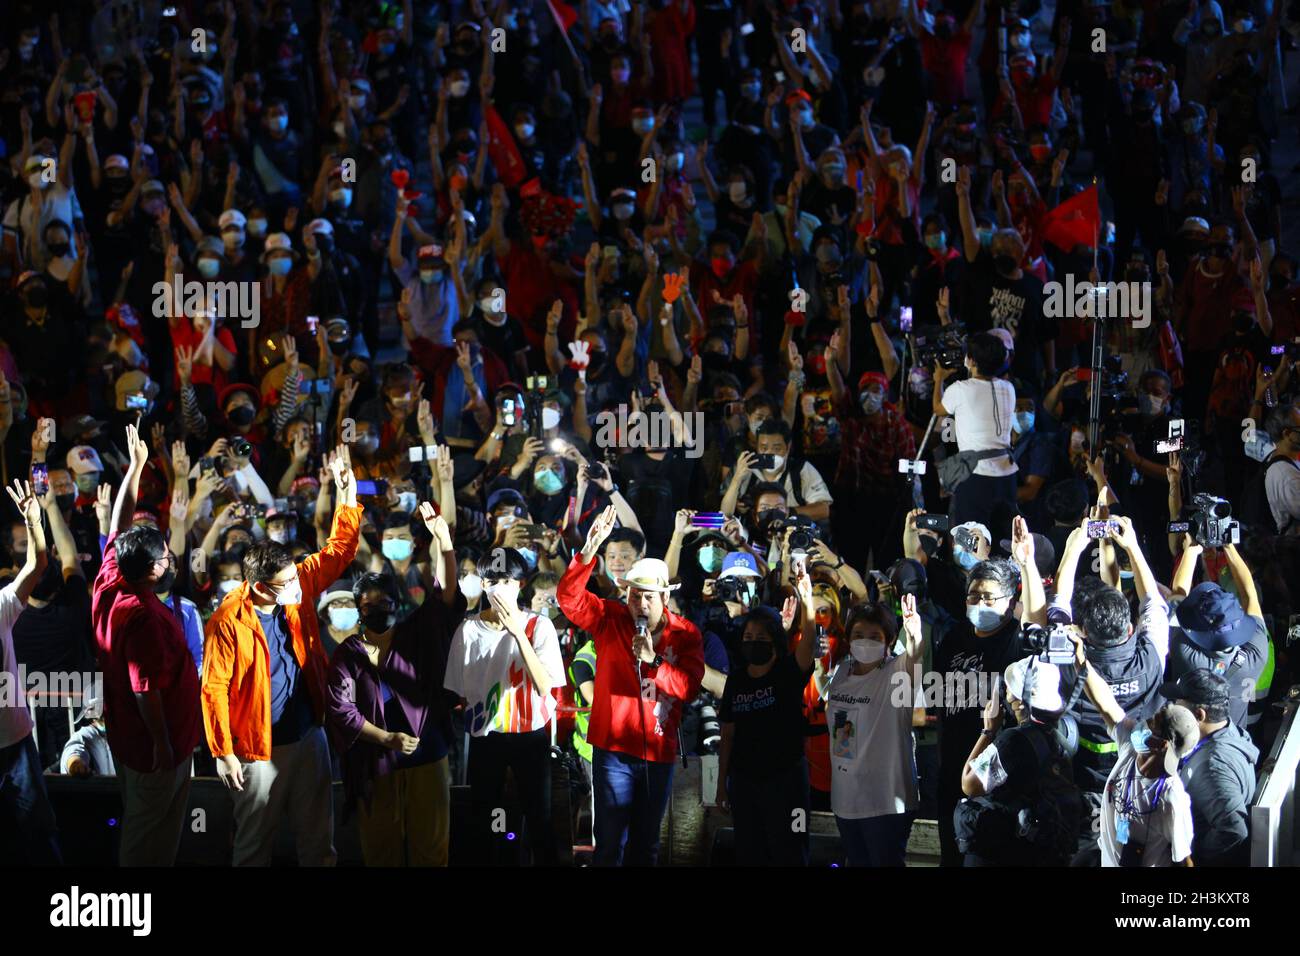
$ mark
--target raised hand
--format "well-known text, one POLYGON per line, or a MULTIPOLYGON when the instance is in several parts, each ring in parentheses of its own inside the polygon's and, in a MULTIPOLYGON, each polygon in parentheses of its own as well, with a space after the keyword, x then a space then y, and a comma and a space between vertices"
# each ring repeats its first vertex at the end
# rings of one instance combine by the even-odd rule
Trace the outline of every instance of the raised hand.
POLYGON ((191 468, 191 461, 183 441, 177 440, 172 442, 171 451, 171 458, 173 474, 179 478, 183 477, 187 479, 191 468))
POLYGON ((29 481, 14 479, 12 487, 6 486, 6 490, 26 524, 30 527, 34 527, 38 525, 41 519, 41 508, 40 503, 32 491, 29 481))
POLYGON ((585 562, 589 563, 614 528, 617 518, 617 510, 613 505, 609 505, 596 518, 589 529, 582 553, 585 562))
POLYGON ((426 528, 439 546, 439 550, 444 552, 453 549, 450 530, 444 518, 437 514, 432 503, 423 501, 419 506, 418 513, 426 528))
POLYGON ((666 273, 663 277, 663 298, 665 302, 670 304, 675 303, 682 293, 686 279, 685 273, 666 273))

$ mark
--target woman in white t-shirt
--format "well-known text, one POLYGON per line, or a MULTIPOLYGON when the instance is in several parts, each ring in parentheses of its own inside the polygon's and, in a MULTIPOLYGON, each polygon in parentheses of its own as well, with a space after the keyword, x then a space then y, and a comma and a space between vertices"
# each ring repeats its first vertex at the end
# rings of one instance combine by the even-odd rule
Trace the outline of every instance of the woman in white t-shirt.
POLYGON ((850 866, 903 866, 918 794, 912 735, 913 702, 912 675, 923 655, 922 630, 913 595, 903 596, 904 651, 900 656, 889 656, 896 639, 894 611, 882 604, 862 604, 850 609, 845 628, 849 641, 849 654, 836 668, 828 685, 826 710, 831 754, 831 802, 847 859, 850 866))
MULTIPOLYGON (((935 416, 952 416, 954 436, 960 452, 984 452, 1010 448, 1011 429, 1016 405, 1015 387, 1000 377, 1009 365, 1009 354, 1001 339, 990 333, 979 333, 968 338, 965 365, 970 377, 944 388, 944 381, 954 373, 935 363, 933 403, 935 416)), ((992 526, 998 502, 1004 502, 1014 511, 1016 504, 1016 465, 1008 454, 990 457, 978 462, 972 474, 957 486, 952 495, 950 518, 952 524, 974 521, 992 526)))
POLYGON ((1186 708, 1170 703, 1145 721, 1126 715, 1115 699, 1106 681, 1089 666, 1080 640, 1075 658, 1086 675, 1085 691, 1101 713, 1118 748, 1117 759, 1106 783, 1101 807, 1099 845, 1102 867, 1146 867, 1193 866, 1191 852, 1194 828, 1190 799, 1178 774, 1179 762, 1199 747, 1200 733, 1196 717, 1186 708))
POLYGON ((553 865, 558 861, 551 816, 550 723, 556 711, 551 689, 562 684, 564 671, 557 635, 549 618, 519 609, 518 601, 522 582, 529 576, 526 561, 515 549, 496 547, 478 563, 487 608, 463 621, 451 641, 444 685, 465 702, 465 724, 471 736, 468 758, 468 776, 475 813, 474 822, 477 863, 488 864, 508 843, 508 828, 500 817, 506 769, 510 768, 521 803, 535 865, 553 865))

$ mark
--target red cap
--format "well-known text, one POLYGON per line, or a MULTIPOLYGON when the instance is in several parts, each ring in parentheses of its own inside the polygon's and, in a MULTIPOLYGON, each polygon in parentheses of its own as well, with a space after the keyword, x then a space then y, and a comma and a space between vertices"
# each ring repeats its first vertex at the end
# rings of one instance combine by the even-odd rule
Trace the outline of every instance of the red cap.
POLYGON ((801 100, 805 102, 812 103, 812 97, 803 89, 795 90, 788 94, 785 101, 788 106, 793 100, 801 100))
POLYGON ((883 373, 875 371, 867 371, 861 376, 858 385, 859 392, 871 385, 877 384, 888 394, 889 382, 887 377, 883 373))

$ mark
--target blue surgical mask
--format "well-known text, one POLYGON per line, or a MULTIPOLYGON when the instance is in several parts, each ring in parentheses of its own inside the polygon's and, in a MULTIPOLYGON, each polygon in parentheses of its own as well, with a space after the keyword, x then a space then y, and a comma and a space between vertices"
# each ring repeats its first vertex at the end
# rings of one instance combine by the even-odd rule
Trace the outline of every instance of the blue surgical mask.
POLYGON ((286 257, 280 257, 269 260, 267 264, 268 271, 273 275, 282 276, 286 275, 291 271, 292 263, 290 259, 286 257))
POLYGON ((410 558, 414 549, 414 544, 411 540, 399 538, 385 539, 382 543, 382 553, 389 561, 403 561, 410 558))
POLYGON ((721 568, 724 559, 727 552, 723 547, 709 546, 700 549, 697 555, 698 562, 702 570, 707 574, 717 573, 721 568))
POLYGON ((220 272, 220 264, 216 259, 208 258, 202 258, 197 261, 198 269, 201 275, 209 279, 213 278, 220 272))
POLYGON ((534 474, 534 486, 544 494, 552 495, 558 493, 563 487, 563 482, 559 475, 549 469, 539 469, 534 474))
POLYGON ((538 555, 535 550, 528 548, 521 548, 517 550, 527 563, 530 571, 536 568, 538 561, 538 555))
POLYGON ((993 235, 993 230, 989 229, 977 229, 977 234, 982 248, 989 248, 993 235))
POLYGON ((1130 734, 1130 742, 1134 750, 1138 753, 1149 753, 1150 749, 1148 741, 1152 735, 1152 731, 1144 723, 1140 723, 1133 728, 1130 734))
POLYGON ((418 499, 415 492, 400 492, 398 496, 399 500, 396 509, 409 514, 414 512, 418 505, 418 499))
POLYGON ((1003 621, 1003 615, 996 610, 980 604, 967 607, 967 619, 976 630, 988 632, 993 630, 1003 621))
POLYGON ((969 571, 979 563, 980 559, 974 553, 961 549, 954 549, 954 559, 963 570, 969 571))
POLYGON ((1035 421, 1035 412, 1031 411, 1024 411, 1015 413, 1013 427, 1018 434, 1024 434, 1032 431, 1035 421))
POLYGON ((345 608, 329 608, 328 613, 330 626, 336 631, 348 631, 356 627, 359 621, 359 611, 356 607, 345 608))
POLYGON ((288 121, 287 115, 283 115, 269 118, 272 129, 280 131, 287 129, 288 121))

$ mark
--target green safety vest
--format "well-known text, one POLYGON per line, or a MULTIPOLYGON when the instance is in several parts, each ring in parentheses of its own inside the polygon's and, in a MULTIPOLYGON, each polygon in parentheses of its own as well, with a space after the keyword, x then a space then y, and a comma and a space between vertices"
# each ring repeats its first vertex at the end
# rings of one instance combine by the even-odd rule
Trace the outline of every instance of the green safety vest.
MULTIPOLYGON (((574 699, 577 706, 590 709, 591 702, 584 699, 581 692, 579 683, 574 674, 573 665, 580 661, 587 663, 594 673, 596 665, 596 651, 593 641, 588 641, 575 655, 568 669, 568 677, 575 690, 574 699)), ((573 737, 574 748, 583 759, 590 763, 593 757, 593 747, 587 740, 590 717, 589 710, 575 712, 575 729, 573 737)))

